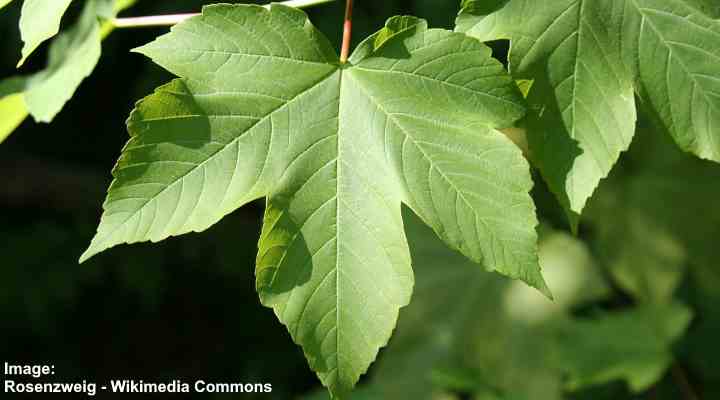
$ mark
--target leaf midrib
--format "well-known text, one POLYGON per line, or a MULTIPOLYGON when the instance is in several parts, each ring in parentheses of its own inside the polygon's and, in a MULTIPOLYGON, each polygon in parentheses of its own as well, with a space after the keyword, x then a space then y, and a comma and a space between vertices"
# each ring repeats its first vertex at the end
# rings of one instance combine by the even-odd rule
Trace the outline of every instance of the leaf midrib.
MULTIPOLYGON (((404 135, 408 140, 412 141, 413 145, 420 151, 431 167, 436 170, 462 200, 465 204, 472 212, 475 217, 475 225, 480 221, 486 226, 486 230, 490 236, 490 241, 496 241, 497 239, 493 234, 491 229, 487 228, 486 224, 466 197, 464 192, 457 187, 453 181, 445 173, 442 169, 437 166, 422 147, 417 143, 415 138, 410 133, 404 129, 400 123, 395 119, 394 114, 389 112, 383 108, 382 103, 376 99, 372 94, 365 90, 362 84, 358 79, 354 78, 356 85, 387 117, 404 135)), ((515 265, 517 262, 517 258, 512 252, 511 255, 515 265)), ((484 256, 482 260, 477 261, 484 265, 484 256)), ((487 267, 497 268, 501 266, 489 266, 487 267)), ((476 225, 475 231, 476 235, 478 234, 476 225)), ((489 125, 487 126, 492 129, 489 125)))

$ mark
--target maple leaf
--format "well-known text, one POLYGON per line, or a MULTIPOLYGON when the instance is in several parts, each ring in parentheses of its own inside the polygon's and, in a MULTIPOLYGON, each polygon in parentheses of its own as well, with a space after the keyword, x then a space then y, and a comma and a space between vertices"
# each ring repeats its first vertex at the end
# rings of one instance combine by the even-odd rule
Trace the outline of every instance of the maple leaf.
POLYGON ((411 17, 390 18, 385 28, 362 42, 347 64, 342 64, 326 38, 312 26, 302 11, 276 4, 269 9, 246 5, 213 5, 138 51, 179 77, 138 103, 127 122, 131 136, 116 166, 98 231, 81 261, 116 244, 161 240, 173 235, 205 230, 227 214, 257 198, 268 198, 257 260, 257 289, 263 304, 272 307, 304 351, 312 368, 337 397, 347 394, 387 342, 396 323, 399 308, 409 303, 414 281, 401 213, 403 202, 418 214, 447 244, 489 269, 522 280, 550 295, 538 268, 535 208, 529 193, 532 183, 528 165, 520 150, 496 128, 509 127, 524 114, 523 99, 515 84, 484 44, 465 35, 441 29, 428 29, 424 21, 411 17))

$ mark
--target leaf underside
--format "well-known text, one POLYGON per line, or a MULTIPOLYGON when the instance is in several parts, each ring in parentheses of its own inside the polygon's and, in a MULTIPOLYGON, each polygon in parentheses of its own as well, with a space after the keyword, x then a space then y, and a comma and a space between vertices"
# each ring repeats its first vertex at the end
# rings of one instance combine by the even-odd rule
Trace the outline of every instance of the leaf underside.
POLYGON ((390 338, 400 308, 409 302, 414 280, 400 210, 404 202, 449 245, 490 270, 521 279, 549 295, 537 261, 535 208, 528 193, 533 184, 522 152, 496 128, 509 127, 524 114, 521 94, 500 63, 490 57, 490 49, 466 35, 426 27, 424 20, 398 16, 359 46, 348 64, 342 66, 327 39, 312 26, 303 12, 283 6, 214 5, 205 7, 202 14, 174 27, 170 33, 137 50, 179 77, 138 103, 127 122, 131 137, 115 167, 98 232, 81 261, 117 244, 161 240, 173 235, 204 230, 235 209, 257 198, 268 198, 257 260, 257 287, 262 303, 273 308, 296 342, 302 346, 312 368, 337 398, 347 394, 390 338))
POLYGON ((100 25, 97 19, 97 8, 104 0, 91 0, 86 5, 77 23, 67 31, 58 36, 49 48, 48 65, 41 71, 30 78, 28 87, 25 93, 25 101, 31 115, 39 122, 50 122, 61 110, 65 104, 72 96, 85 78, 91 74, 97 64, 101 54, 101 46, 100 25))
POLYGON ((438 398, 437 372, 445 367, 463 367, 476 372, 473 376, 476 388, 485 384, 508 392, 507 399, 559 399, 560 373, 551 365, 552 341, 547 332, 548 326, 565 315, 568 310, 580 304, 605 298, 609 290, 583 243, 567 234, 553 232, 540 241, 539 253, 544 275, 557 298, 553 303, 523 285, 469 268, 468 261, 448 249, 414 218, 407 220, 406 229, 412 252, 417 279, 413 302, 403 311, 393 341, 374 370, 369 387, 379 391, 378 399, 397 399, 430 400, 438 398))
POLYGON ((24 43, 22 51, 22 57, 18 64, 18 67, 23 65, 27 58, 46 40, 56 35, 59 30, 62 17, 68 8, 72 0, 55 0, 51 1, 41 0, 24 0, 19 24, 21 36, 24 43))
MULTIPOLYGON (((612 311, 579 316, 576 309, 612 298, 612 290, 586 244, 566 233, 554 231, 548 227, 541 229, 539 256, 545 277, 559 299, 552 302, 517 281, 511 281, 470 268, 469 261, 450 250, 413 216, 406 213, 406 229, 417 278, 413 302, 402 313, 392 343, 374 369, 372 377, 361 388, 374 399, 398 399, 431 400, 442 398, 448 393, 469 393, 480 399, 527 399, 560 400, 576 397, 568 392, 623 380, 636 392, 644 391, 659 381, 673 361, 673 344, 686 332, 691 316, 690 309, 672 300, 665 304, 639 305, 612 311)), ((368 398, 353 392, 352 400, 368 398)), ((306 399, 328 399, 327 394, 306 399)))
POLYGON ((616 283, 639 301, 651 303, 669 302, 692 268, 706 266, 711 269, 716 266, 716 245, 720 232, 720 208, 707 202, 720 196, 720 168, 717 164, 697 159, 683 153, 666 136, 658 139, 657 132, 641 119, 634 144, 617 172, 612 174, 605 185, 598 191, 597 198, 586 211, 587 219, 592 223, 596 245, 616 283))
POLYGON ((482 40, 510 39, 512 44, 510 59, 511 72, 518 79, 533 79, 534 84, 528 99, 533 110, 527 120, 529 141, 533 159, 569 214, 579 214, 602 178, 606 177, 621 153, 628 148, 635 130, 636 111, 635 96, 640 99, 641 106, 648 109, 682 149, 705 159, 720 161, 720 45, 720 21, 711 18, 718 10, 707 0, 553 0, 547 1, 511 0, 488 15, 480 0, 469 0, 457 21, 457 29, 482 40))

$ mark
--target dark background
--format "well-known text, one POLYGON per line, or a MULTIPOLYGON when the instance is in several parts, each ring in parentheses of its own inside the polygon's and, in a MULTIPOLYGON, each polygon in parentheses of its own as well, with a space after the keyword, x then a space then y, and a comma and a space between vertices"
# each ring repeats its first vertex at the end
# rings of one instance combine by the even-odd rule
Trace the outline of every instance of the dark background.
MULTIPOLYGON (((241 208, 204 233, 168 239, 162 243, 119 246, 79 266, 77 260, 92 238, 99 220, 104 193, 111 180, 110 171, 127 137, 124 122, 135 102, 172 77, 142 56, 128 51, 151 40, 168 29, 117 29, 103 43, 103 55, 94 73, 83 84, 51 125, 37 124, 30 117, 0 147, 0 361, 55 364, 58 379, 123 377, 148 380, 204 378, 220 382, 241 380, 273 383, 273 394, 262 398, 288 399, 319 385, 302 353, 270 310, 260 305, 254 287, 254 261, 262 214, 262 203, 241 208)), ((411 14, 429 19, 431 26, 450 27, 460 5, 450 0, 366 0, 357 2, 354 43, 381 27, 387 17, 398 14, 411 14)), ((21 45, 17 24, 21 2, 16 1, 0 13, 0 77, 15 76, 21 45)), ((121 15, 134 16, 197 11, 210 1, 144 0, 121 15)), ((309 10, 313 22, 339 47, 344 4, 339 1, 309 10)), ((29 73, 44 67, 47 42, 20 72, 29 73)), ((81 8, 74 3, 63 24, 71 24, 81 8)))

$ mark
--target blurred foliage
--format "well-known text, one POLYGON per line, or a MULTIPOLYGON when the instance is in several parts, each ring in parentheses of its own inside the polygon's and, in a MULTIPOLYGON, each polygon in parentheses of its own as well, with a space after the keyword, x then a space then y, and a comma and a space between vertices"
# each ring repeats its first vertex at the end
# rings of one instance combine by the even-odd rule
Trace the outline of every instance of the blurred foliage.
POLYGON ((671 344, 684 334, 692 316, 687 308, 679 304, 663 306, 651 306, 637 307, 629 311, 609 313, 594 320, 575 320, 567 322, 560 330, 560 365, 568 374, 567 387, 572 390, 618 379, 625 379, 633 391, 638 392, 643 391, 660 379, 672 362, 672 354, 670 350, 671 344))
MULTIPOLYGON (((415 263, 416 288, 411 305, 402 311, 396 334, 353 399, 512 400, 593 399, 712 399, 720 397, 720 346, 716 344, 720 326, 720 269, 717 244, 720 237, 720 166, 685 155, 650 125, 641 121, 634 144, 590 202, 576 238, 567 233, 563 214, 540 179, 534 193, 542 220, 541 260, 556 299, 552 303, 522 284, 487 273, 446 248, 407 212, 407 229, 415 263)), ((148 380, 209 378, 218 381, 266 381, 273 384, 273 393, 256 398, 292 399, 313 392, 318 384, 304 358, 270 310, 260 306, 254 288, 253 268, 262 212, 261 204, 238 210, 202 235, 187 235, 161 243, 120 247, 80 267, 77 258, 92 235, 112 165, 127 137, 123 123, 134 102, 168 79, 167 74, 129 50, 150 41, 165 29, 143 29, 118 32, 106 39, 99 65, 51 126, 26 120, 0 147, 0 255, 0 358, 17 362, 53 362, 61 378, 137 377, 148 380)), ((375 30, 392 14, 412 14, 429 19, 431 26, 451 26, 459 4, 440 0, 369 0, 357 3, 356 41, 375 30)), ((16 0, 0 11, 0 79, 14 75, 22 44, 16 29, 21 2, 16 0)), ((145 15, 199 10, 202 0, 142 1, 123 15, 145 15)), ((343 4, 339 2, 310 10, 313 21, 338 44, 343 4)), ((22 73, 33 73, 44 68, 48 44, 29 60, 22 73)), ((64 29, 77 19, 83 2, 75 1, 63 23, 64 29)), ((498 58, 504 58, 507 43, 493 43, 498 58)), ((13 123, 0 114, 0 126, 13 123)), ((255 398, 247 395, 218 398, 255 398)), ((327 398, 321 391, 313 399, 327 398)))
POLYGON ((650 389, 673 363, 673 345, 685 332, 691 317, 690 309, 679 303, 663 305, 610 307, 606 306, 616 295, 586 244, 568 234, 546 227, 541 232, 540 259, 546 279, 557 299, 553 303, 521 283, 483 272, 461 256, 449 250, 416 218, 406 213, 406 229, 413 251, 416 286, 413 303, 402 313, 397 332, 375 368, 365 389, 380 398, 445 399, 452 395, 472 396, 476 399, 567 399, 583 395, 579 390, 624 380, 628 383, 612 393, 612 398, 633 398, 633 393, 650 389))

